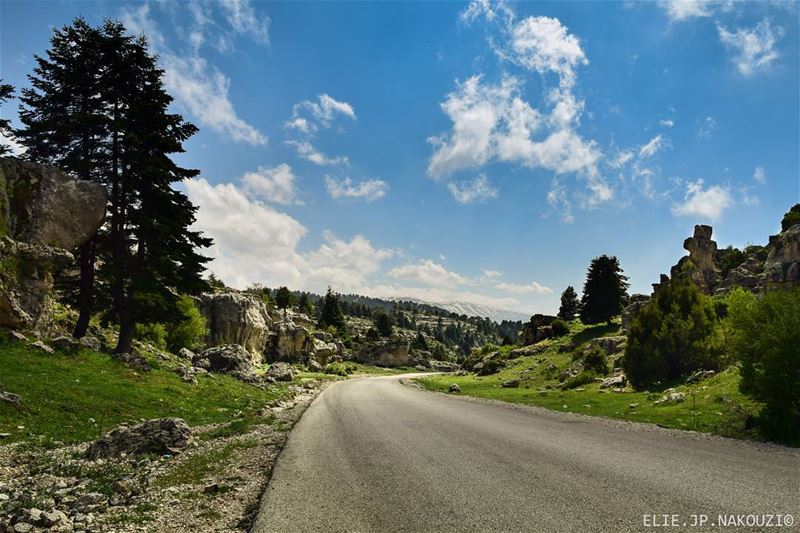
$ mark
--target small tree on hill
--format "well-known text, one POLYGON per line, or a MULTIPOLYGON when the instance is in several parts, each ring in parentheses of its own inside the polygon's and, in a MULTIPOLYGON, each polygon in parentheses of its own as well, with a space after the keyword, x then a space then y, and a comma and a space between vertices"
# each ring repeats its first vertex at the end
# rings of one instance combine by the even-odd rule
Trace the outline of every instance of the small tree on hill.
POLYGON ((375 326, 381 337, 388 337, 392 335, 393 331, 393 325, 391 317, 383 311, 379 311, 375 316, 374 322, 375 326))
POLYGON ((294 302, 294 296, 288 288, 283 286, 278 288, 275 294, 275 299, 276 307, 283 310, 284 314, 285 319, 287 310, 294 302))
POLYGON ((790 209, 784 216, 781 223, 782 231, 784 231, 788 229, 792 226, 796 224, 800 224, 800 204, 796 204, 790 208, 790 209))
POLYGON ((628 378, 635 387, 643 387, 661 381, 676 379, 698 369, 718 369, 718 358, 709 345, 716 321, 716 313, 711 298, 703 294, 689 279, 677 278, 658 290, 650 301, 639 313, 632 323, 622 364, 628 378))
POLYGON ((298 311, 309 316, 313 315, 314 308, 309 297, 307 293, 303 292, 300 296, 298 302, 298 311))
POLYGON ((558 317, 566 321, 572 321, 578 313, 579 309, 579 303, 576 292, 572 286, 568 286, 563 292, 561 296, 561 302, 558 314, 558 317))
POLYGON ((411 344, 411 348, 415 350, 429 351, 429 346, 425 337, 421 331, 417 331, 417 337, 413 340, 411 344))
POLYGON ((588 269, 586 281, 584 285, 580 311, 580 320, 587 325, 606 321, 610 325, 614 316, 621 313, 623 306, 623 301, 627 298, 628 278, 624 276, 617 257, 603 255, 592 260, 588 269))

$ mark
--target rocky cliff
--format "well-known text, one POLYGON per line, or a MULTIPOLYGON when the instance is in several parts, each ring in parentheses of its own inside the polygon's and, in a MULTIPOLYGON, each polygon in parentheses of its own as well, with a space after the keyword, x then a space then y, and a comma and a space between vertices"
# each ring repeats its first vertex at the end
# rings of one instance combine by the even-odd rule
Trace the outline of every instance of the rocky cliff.
POLYGON ((209 328, 209 336, 207 341, 210 346, 229 345, 240 345, 252 355, 254 361, 260 364, 273 321, 265 304, 255 296, 236 292, 202 294, 200 298, 199 306, 207 321, 209 328))
POLYGON ((87 241, 101 227, 106 207, 106 191, 102 185, 73 179, 54 167, 42 166, 10 157, 0 158, 0 326, 48 332, 52 318, 51 292, 53 284, 53 271, 68 264, 73 258, 71 251, 87 241))

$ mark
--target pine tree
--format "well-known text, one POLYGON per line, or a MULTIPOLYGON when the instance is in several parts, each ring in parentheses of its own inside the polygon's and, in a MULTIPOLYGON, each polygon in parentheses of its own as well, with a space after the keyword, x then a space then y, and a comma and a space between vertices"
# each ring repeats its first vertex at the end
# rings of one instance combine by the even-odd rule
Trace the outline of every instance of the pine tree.
POLYGON ((294 300, 294 296, 288 288, 284 286, 278 288, 275 294, 276 307, 283 310, 284 314, 284 320, 286 317, 287 308, 291 306, 294 300))
MULTIPOLYGON (((0 79, 0 107, 7 100, 13 96, 14 89, 12 85, 2 83, 3 79, 0 79)), ((10 121, 7 119, 0 119, 0 135, 2 135, 8 140, 13 140, 13 133, 10 127, 10 121)), ((0 157, 11 152, 11 148, 4 144, 0 144, 0 157)))
POLYGON ((298 311, 308 316, 313 315, 314 311, 314 307, 309 297, 308 293, 304 292, 300 296, 298 302, 298 311))
POLYGON ((589 267, 581 301, 580 318, 583 323, 590 324, 606 322, 610 325, 614 316, 621 313, 624 300, 627 296, 628 278, 623 274, 617 258, 604 255, 592 260, 589 267))
POLYGON ((329 287, 323 299, 320 315, 319 326, 324 329, 332 326, 337 329, 340 333, 346 332, 346 323, 339 299, 338 295, 332 291, 333 290, 329 287))
POLYGON ((563 292, 561 296, 561 302, 558 314, 558 317, 568 321, 573 320, 578 313, 579 309, 579 304, 576 292, 572 286, 568 286, 563 292))
POLYGON ((381 337, 390 337, 393 332, 393 322, 391 318, 387 313, 383 311, 379 311, 375 316, 374 324, 381 337))
MULTIPOLYGON (((37 66, 29 77, 31 87, 22 90, 20 119, 26 128, 14 132, 20 143, 26 148, 25 157, 36 162, 54 165, 80 179, 106 183, 107 167, 107 120, 100 83, 103 69, 101 54, 102 31, 88 25, 84 19, 76 18, 72 24, 54 32, 46 57, 34 56, 37 66)), ((97 234, 81 246, 78 254, 80 266, 80 280, 77 290, 67 287, 67 300, 74 300, 79 310, 79 318, 73 336, 82 337, 85 333, 92 313, 95 281, 95 263, 101 239, 97 234)))

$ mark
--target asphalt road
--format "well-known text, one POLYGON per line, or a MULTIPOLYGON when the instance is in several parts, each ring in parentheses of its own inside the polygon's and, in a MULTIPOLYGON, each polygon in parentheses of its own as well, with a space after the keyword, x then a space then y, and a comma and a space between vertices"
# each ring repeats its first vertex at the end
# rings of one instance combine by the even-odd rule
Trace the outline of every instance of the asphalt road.
MULTIPOLYGON (((314 401, 294 429, 275 466, 253 532, 370 531, 490 532, 495 531, 676 531, 694 524, 694 515, 707 515, 709 524, 717 524, 718 515, 789 514, 800 523, 800 453, 795 450, 620 423, 432 393, 401 385, 396 377, 349 380, 332 385, 314 401), (668 522, 678 527, 655 527, 668 522)), ((773 531, 798 530, 794 528, 763 528, 773 531)))

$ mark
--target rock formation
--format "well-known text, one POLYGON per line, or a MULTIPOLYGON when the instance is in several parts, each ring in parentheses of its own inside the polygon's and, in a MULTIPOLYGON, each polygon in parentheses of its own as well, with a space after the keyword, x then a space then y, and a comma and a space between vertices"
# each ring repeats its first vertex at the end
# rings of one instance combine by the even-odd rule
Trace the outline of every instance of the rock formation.
POLYGON ((173 455, 186 448, 192 436, 192 430, 184 420, 176 418, 164 418, 151 420, 132 426, 122 425, 111 431, 90 445, 86 452, 87 459, 95 459, 116 457, 122 454, 133 455, 139 455, 149 453, 158 455, 169 454, 173 455))
POLYGON ((408 366, 410 361, 409 356, 410 345, 408 340, 394 334, 392 337, 378 342, 375 346, 369 346, 365 347, 357 354, 356 359, 361 362, 378 366, 391 367, 408 366))
POLYGON ((194 365, 209 371, 227 374, 246 382, 256 382, 259 380, 256 374, 252 359, 252 354, 246 350, 240 345, 233 344, 215 346, 204 351, 195 357, 194 365))
POLYGON ((304 362, 314 356, 315 340, 310 330, 296 323, 292 320, 288 319, 276 324, 271 334, 265 350, 265 358, 267 362, 281 361, 295 363, 304 362))
POLYGON ((711 239, 713 228, 707 225, 695 225, 693 237, 687 238, 682 246, 689 252, 689 256, 685 256, 670 270, 671 277, 688 275, 697 286, 706 293, 710 293, 722 283, 722 277, 716 261, 717 243, 711 239))
POLYGON ((628 304, 622 311, 622 327, 623 331, 630 331, 630 327, 633 321, 641 310, 650 300, 650 296, 641 294, 634 294, 629 297, 628 304))
POLYGON ((796 224, 777 235, 771 236, 769 240, 767 257, 763 269, 762 282, 765 288, 774 288, 789 285, 800 285, 800 224, 796 224))
POLYGON ((534 344, 542 340, 552 336, 552 329, 550 325, 557 317, 548 315, 538 314, 534 314, 531 318, 529 322, 523 325, 523 329, 520 333, 519 343, 523 346, 534 344))
POLYGON ((0 326, 49 332, 52 320, 52 305, 50 294, 53 284, 53 271, 70 263, 73 259, 71 251, 87 241, 101 226, 106 209, 106 190, 101 184, 73 179, 56 168, 34 164, 11 157, 0 158, 0 326))
POLYGON ((208 323, 209 329, 208 344, 212 346, 235 344, 242 346, 250 353, 254 363, 260 363, 263 357, 263 353, 270 333, 270 327, 273 322, 264 303, 255 296, 237 292, 203 294, 200 298, 199 306, 208 323))

